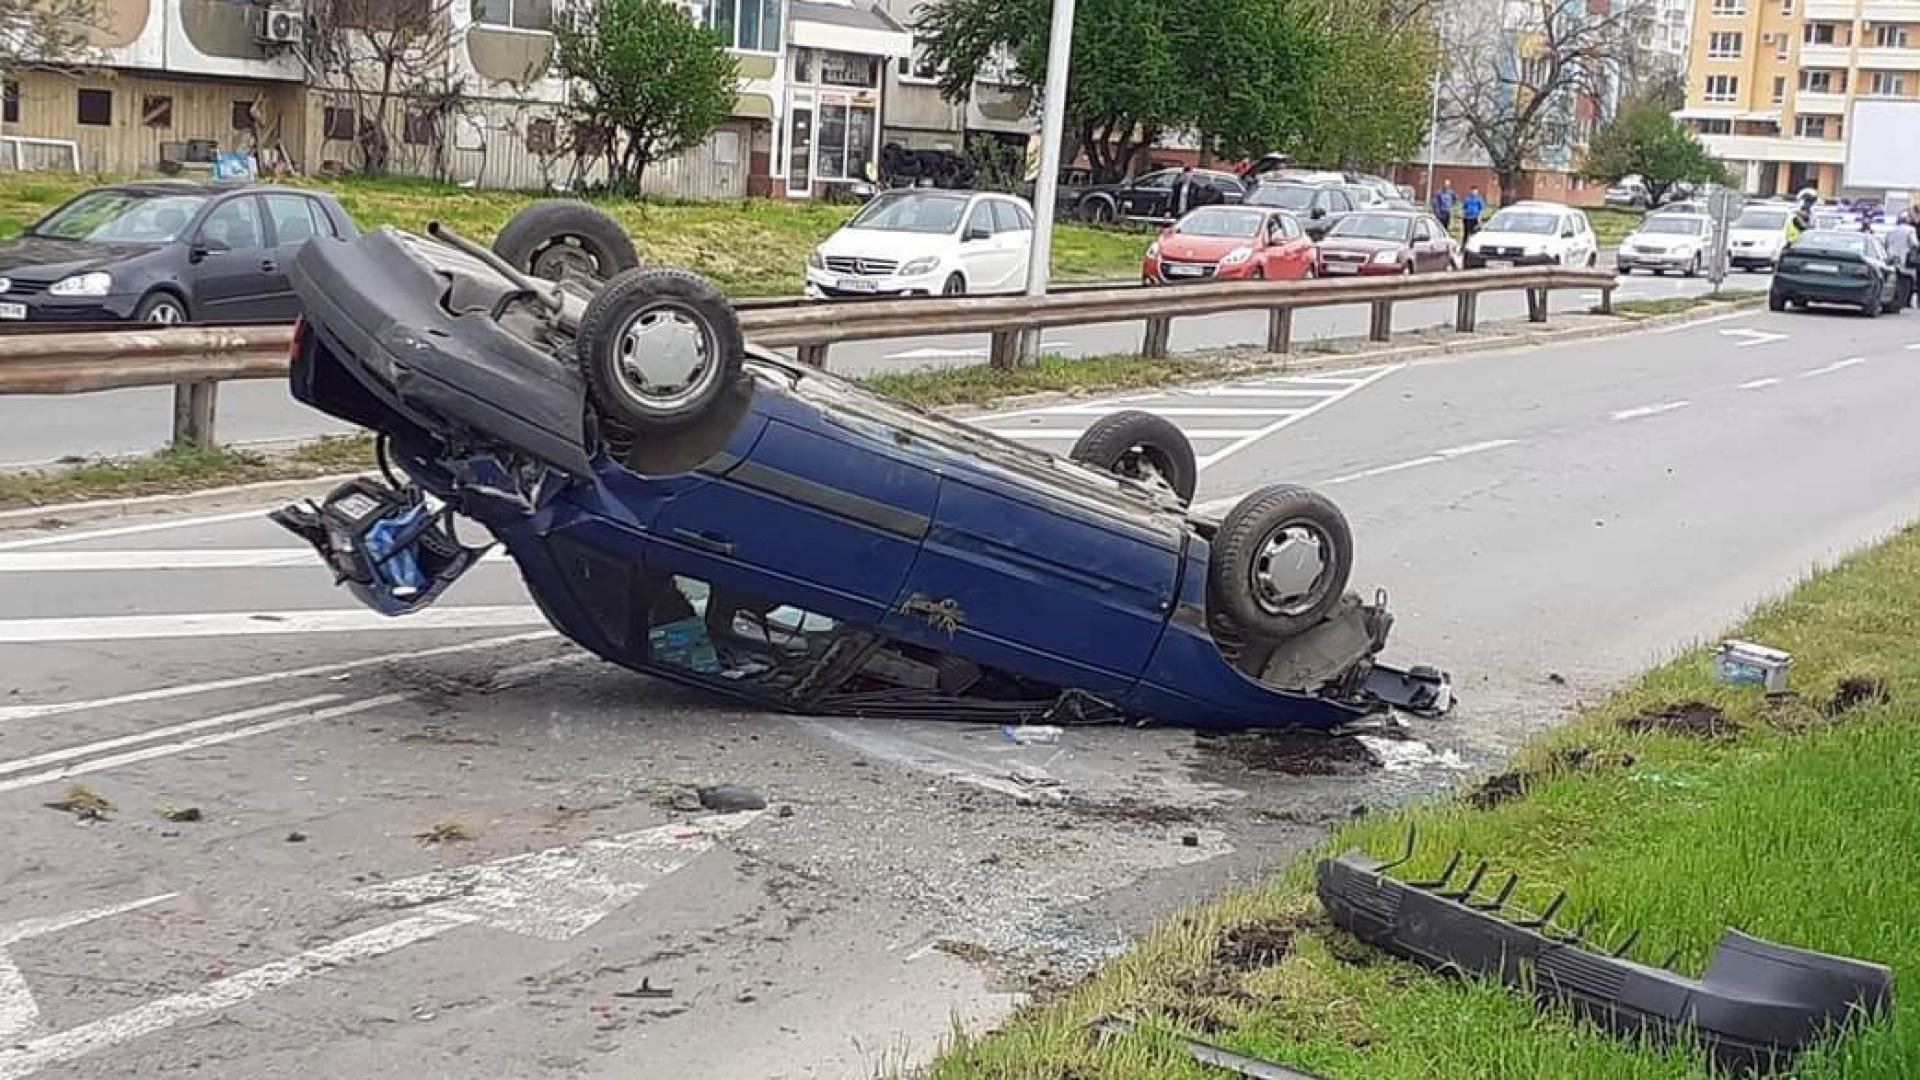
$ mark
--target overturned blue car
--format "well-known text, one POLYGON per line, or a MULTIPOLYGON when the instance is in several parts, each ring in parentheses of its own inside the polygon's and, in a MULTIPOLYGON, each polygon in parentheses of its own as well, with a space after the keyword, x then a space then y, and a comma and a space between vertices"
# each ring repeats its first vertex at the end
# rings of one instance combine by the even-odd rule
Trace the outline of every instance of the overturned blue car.
POLYGON ((325 500, 276 511, 275 519, 313 544, 338 578, 374 609, 399 617, 435 602, 485 549, 457 523, 477 520, 512 557, 539 607, 564 635, 612 663, 790 711, 879 717, 1070 722, 1121 719, 1208 728, 1340 727, 1390 710, 1442 713, 1452 702, 1447 676, 1428 667, 1402 671, 1377 663, 1392 621, 1383 604, 1347 592, 1353 545, 1344 516, 1316 492, 1281 485, 1252 493, 1219 522, 1186 511, 1195 483, 1194 455, 1177 427, 1143 412, 1118 413, 1094 425, 1065 460, 906 405, 746 344, 728 302, 695 274, 637 266, 631 243, 611 220, 580 203, 534 205, 488 250, 436 226, 424 236, 386 229, 350 241, 314 240, 291 271, 306 314, 295 336, 291 389, 302 402, 378 433, 383 476, 345 483, 325 500))

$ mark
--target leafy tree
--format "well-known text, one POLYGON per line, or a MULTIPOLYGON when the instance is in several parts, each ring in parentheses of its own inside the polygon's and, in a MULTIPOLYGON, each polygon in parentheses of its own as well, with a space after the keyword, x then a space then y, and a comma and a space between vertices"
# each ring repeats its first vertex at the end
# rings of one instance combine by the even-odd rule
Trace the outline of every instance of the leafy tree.
POLYGON ((91 57, 90 35, 101 23, 96 0, 0 0, 0 75, 10 76, 26 66, 63 66, 82 63, 91 57))
POLYGON ((1613 123, 1597 134, 1590 145, 1585 171, 1591 177, 1612 181, 1634 174, 1641 176, 1651 203, 1658 206, 1676 183, 1725 182, 1725 169, 1711 158, 1696 136, 1672 116, 1665 101, 1652 98, 1630 103, 1613 123))
POLYGON ((737 94, 738 70, 722 36, 697 26, 680 5, 664 0, 585 0, 555 14, 557 70, 576 82, 576 95, 569 108, 577 172, 595 159, 605 165, 607 187, 616 193, 636 192, 647 167, 700 143, 731 113, 737 94))
POLYGON ((378 176, 394 169, 396 149, 405 145, 406 124, 432 135, 426 142, 436 174, 443 165, 447 120, 463 101, 463 81, 449 76, 453 51, 458 42, 452 29, 452 13, 458 0, 314 0, 309 10, 312 27, 305 46, 326 103, 351 110, 354 117, 353 142, 362 172, 378 176))
POLYGON ((1408 7, 1423 0, 1325 0, 1313 25, 1319 48, 1300 92, 1289 103, 1295 127, 1289 140, 1275 144, 1300 160, 1348 167, 1406 160, 1417 156, 1428 136, 1433 80, 1440 56, 1429 18, 1420 10, 1409 16, 1408 7))

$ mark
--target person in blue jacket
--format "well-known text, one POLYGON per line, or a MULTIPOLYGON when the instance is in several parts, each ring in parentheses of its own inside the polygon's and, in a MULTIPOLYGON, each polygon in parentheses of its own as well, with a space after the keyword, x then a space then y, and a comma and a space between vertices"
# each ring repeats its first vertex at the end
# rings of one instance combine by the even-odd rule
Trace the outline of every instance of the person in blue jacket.
POLYGON ((1471 238, 1478 229, 1485 211, 1485 203, 1478 186, 1476 186, 1471 188, 1462 205, 1463 233, 1463 240, 1471 238))
POLYGON ((1431 195, 1431 207, 1435 216, 1447 230, 1451 231, 1453 214, 1456 197, 1450 180, 1443 180, 1443 187, 1431 195))

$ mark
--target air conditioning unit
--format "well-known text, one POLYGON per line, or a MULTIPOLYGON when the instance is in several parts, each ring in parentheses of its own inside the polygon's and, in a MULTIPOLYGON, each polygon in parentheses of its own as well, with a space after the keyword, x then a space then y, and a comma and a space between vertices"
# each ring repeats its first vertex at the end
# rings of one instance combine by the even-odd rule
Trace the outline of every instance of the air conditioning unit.
POLYGON ((260 43, 271 45, 292 45, 301 43, 304 39, 305 22, 303 13, 297 10, 279 9, 266 9, 260 13, 256 36, 260 43))

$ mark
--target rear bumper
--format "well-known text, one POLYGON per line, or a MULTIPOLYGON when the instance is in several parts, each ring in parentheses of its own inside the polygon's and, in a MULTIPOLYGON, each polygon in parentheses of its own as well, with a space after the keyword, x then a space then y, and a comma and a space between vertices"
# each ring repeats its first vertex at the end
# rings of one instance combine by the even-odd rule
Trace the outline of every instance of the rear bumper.
POLYGON ((1773 295, 1789 301, 1863 306, 1880 298, 1881 284, 1875 280, 1837 282, 1821 278, 1811 278, 1797 275, 1787 276, 1777 275, 1770 290, 1773 295))

